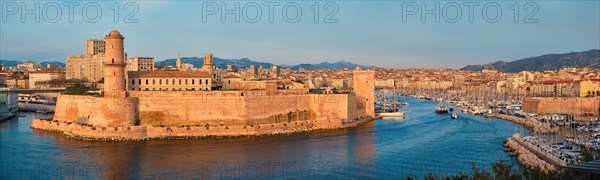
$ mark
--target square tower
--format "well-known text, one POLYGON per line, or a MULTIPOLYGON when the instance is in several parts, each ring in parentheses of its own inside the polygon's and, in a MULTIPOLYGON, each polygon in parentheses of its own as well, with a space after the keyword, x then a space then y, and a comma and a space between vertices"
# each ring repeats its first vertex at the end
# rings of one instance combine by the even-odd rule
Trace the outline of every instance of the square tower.
POLYGON ((353 73, 353 91, 356 96, 357 110, 358 108, 357 116, 361 116, 361 114, 368 116, 375 116, 374 107, 374 102, 375 96, 374 92, 375 86, 375 72, 367 70, 354 70, 353 73))
POLYGON ((204 54, 204 63, 202 68, 206 73, 207 71, 212 78, 213 75, 213 54, 204 54))

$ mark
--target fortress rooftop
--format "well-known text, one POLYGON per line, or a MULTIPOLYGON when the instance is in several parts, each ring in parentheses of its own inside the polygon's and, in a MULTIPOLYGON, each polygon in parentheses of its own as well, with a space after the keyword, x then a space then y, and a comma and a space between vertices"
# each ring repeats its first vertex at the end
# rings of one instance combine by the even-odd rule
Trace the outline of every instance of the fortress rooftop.
POLYGON ((167 78, 176 77, 183 78, 187 77, 194 78, 209 78, 213 77, 206 72, 202 71, 128 71, 128 77, 131 78, 139 78, 141 77, 146 78, 150 77, 159 78, 167 78))

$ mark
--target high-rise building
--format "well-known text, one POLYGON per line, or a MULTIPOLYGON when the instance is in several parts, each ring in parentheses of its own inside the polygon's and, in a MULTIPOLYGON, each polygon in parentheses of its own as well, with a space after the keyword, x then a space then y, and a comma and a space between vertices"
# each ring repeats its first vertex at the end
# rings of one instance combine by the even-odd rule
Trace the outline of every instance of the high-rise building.
POLYGON ((96 82, 100 81, 103 77, 103 61, 105 56, 104 52, 100 54, 90 55, 84 55, 68 56, 66 60, 66 79, 84 79, 90 82, 96 82))
POLYGON ((270 73, 271 77, 276 78, 280 76, 280 68, 278 66, 274 65, 272 65, 270 69, 270 73))
POLYGON ((126 65, 124 60, 125 56, 124 49, 124 38, 118 31, 114 30, 105 36, 106 48, 104 62, 104 82, 103 91, 104 97, 125 97, 125 67, 126 65))
POLYGON ((134 56, 136 57, 128 58, 127 61, 126 71, 153 71, 155 66, 154 58, 152 57, 140 57, 134 56))
POLYGON ((86 54, 89 55, 93 55, 100 54, 105 52, 105 41, 103 40, 91 39, 86 41, 86 54))
POLYGON ((250 72, 255 76, 253 77, 257 77, 258 73, 258 68, 254 65, 250 65, 250 68, 249 66, 250 72))

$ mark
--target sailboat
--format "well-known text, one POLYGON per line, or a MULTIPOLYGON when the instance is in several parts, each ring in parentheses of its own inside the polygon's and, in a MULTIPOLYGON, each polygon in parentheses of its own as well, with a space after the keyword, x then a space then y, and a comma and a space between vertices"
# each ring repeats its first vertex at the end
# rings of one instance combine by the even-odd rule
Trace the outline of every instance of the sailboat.
POLYGON ((386 101, 385 95, 383 96, 384 100, 384 106, 383 111, 377 114, 378 115, 382 117, 404 117, 405 115, 405 113, 400 111, 398 111, 397 104, 396 93, 396 89, 394 86, 393 99, 393 109, 389 110, 388 111, 385 107, 385 99, 386 101))

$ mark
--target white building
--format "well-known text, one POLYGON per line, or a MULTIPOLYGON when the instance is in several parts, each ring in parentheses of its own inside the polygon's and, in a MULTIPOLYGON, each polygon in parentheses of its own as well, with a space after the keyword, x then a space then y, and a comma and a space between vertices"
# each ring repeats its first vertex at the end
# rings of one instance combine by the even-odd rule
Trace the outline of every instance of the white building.
POLYGON ((18 88, 0 88, 0 113, 17 113, 18 111, 18 94, 17 92, 18 88))
POLYGON ((54 79, 65 79, 65 72, 60 70, 55 71, 47 70, 46 71, 42 71, 30 72, 29 75, 29 88, 31 89, 35 89, 48 88, 39 84, 38 82, 48 81, 54 79))

